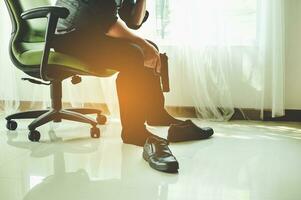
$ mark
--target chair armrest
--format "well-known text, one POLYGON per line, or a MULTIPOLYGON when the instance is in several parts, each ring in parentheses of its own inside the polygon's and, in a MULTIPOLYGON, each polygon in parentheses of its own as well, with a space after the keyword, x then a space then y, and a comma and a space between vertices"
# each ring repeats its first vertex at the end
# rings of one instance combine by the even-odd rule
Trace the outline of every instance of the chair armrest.
POLYGON ((68 9, 64 7, 54 6, 46 6, 44 7, 39 7, 35 8, 25 11, 21 14, 21 18, 25 20, 33 19, 38 18, 45 18, 50 14, 52 14, 58 17, 59 18, 67 18, 70 13, 68 9))
POLYGON ((39 18, 46 18, 48 19, 46 32, 45 33, 45 44, 40 66, 40 78, 45 81, 52 81, 47 75, 48 57, 49 59, 50 50, 52 46, 52 41, 55 35, 55 30, 56 32, 57 25, 59 18, 67 18, 70 13, 68 9, 63 7, 55 6, 47 6, 45 7, 39 7, 31 9, 22 13, 20 17, 24 20, 27 20, 39 18))

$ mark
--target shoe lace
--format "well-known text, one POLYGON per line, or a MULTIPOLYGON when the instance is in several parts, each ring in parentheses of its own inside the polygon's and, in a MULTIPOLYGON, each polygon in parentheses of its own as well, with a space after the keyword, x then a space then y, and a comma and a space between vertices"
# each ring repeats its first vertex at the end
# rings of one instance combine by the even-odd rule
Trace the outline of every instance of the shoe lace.
POLYGON ((154 141, 155 139, 156 146, 158 151, 156 153, 157 155, 164 156, 170 156, 171 154, 170 150, 168 146, 169 145, 169 141, 163 138, 157 136, 153 136, 154 141))

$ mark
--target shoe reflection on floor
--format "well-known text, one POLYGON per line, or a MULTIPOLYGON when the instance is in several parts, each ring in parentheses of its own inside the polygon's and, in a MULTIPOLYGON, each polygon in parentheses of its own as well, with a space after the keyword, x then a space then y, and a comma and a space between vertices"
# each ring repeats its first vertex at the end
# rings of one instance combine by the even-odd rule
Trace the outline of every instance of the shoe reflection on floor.
MULTIPOLYGON (((168 185, 177 182, 177 175, 173 175, 163 174, 153 170, 143 161, 141 154, 137 160, 137 152, 141 149, 131 145, 119 144, 121 155, 121 174, 120 178, 93 180, 89 177, 89 173, 86 169, 82 169, 72 172, 67 172, 66 167, 65 153, 70 154, 90 154, 99 151, 100 143, 94 139, 86 139, 80 142, 68 141, 63 141, 55 136, 55 133, 51 129, 49 135, 56 140, 46 143, 40 143, 36 144, 26 141, 16 141, 14 136, 8 136, 8 144, 15 147, 31 151, 31 157, 36 158, 44 158, 49 156, 53 156, 53 174, 47 177, 42 178, 41 182, 33 186, 24 196, 24 200, 41 200, 54 199, 58 200, 62 199, 79 200, 88 199, 95 200, 103 199, 108 200, 127 199, 166 200, 168 197, 168 185)), ((100 154, 106 154, 106 149, 102 148, 103 152, 100 154)), ((97 170, 108 170, 100 167, 97 170)), ((25 180, 31 180, 30 177, 25 180)), ((111 158, 114 159, 114 154, 111 158)))

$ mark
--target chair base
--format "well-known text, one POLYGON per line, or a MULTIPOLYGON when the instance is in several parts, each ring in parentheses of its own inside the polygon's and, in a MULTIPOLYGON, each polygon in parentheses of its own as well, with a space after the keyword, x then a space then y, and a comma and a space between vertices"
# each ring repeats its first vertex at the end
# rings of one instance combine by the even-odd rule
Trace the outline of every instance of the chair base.
POLYGON ((92 125, 91 132, 91 137, 95 138, 99 138, 100 134, 99 135, 99 130, 96 126, 99 124, 106 124, 106 116, 102 115, 102 111, 97 109, 79 108, 71 108, 69 109, 63 109, 57 110, 53 109, 47 110, 38 110, 22 112, 13 114, 6 117, 7 123, 7 128, 10 130, 15 130, 17 127, 17 123, 13 120, 18 119, 36 119, 28 125, 29 132, 30 130, 29 139, 32 141, 38 141, 40 138, 40 134, 35 130, 39 127, 51 121, 56 122, 60 122, 63 120, 67 120, 85 123, 92 125), (85 115, 88 114, 97 114, 96 120, 95 120, 85 115))
POLYGON ((41 126, 51 121, 56 122, 60 122, 63 120, 67 120, 85 123, 92 125, 90 132, 92 138, 100 138, 100 131, 98 127, 97 129, 97 124, 106 124, 106 116, 102 115, 102 111, 97 109, 79 108, 62 109, 62 80, 53 80, 50 85, 51 109, 47 110, 39 110, 22 112, 10 115, 6 117, 7 122, 6 127, 10 130, 16 130, 17 126, 17 122, 13 119, 35 119, 28 127, 30 132, 28 137, 30 141, 38 142, 40 139, 40 133, 36 129, 41 126), (97 114, 97 119, 95 120, 85 115, 87 114, 97 114))

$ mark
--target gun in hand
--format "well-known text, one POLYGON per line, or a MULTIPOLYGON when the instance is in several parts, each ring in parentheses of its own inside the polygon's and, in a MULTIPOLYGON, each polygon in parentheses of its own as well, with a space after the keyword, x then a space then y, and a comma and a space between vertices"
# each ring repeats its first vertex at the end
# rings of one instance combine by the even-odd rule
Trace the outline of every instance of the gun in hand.
POLYGON ((161 73, 159 75, 161 76, 161 80, 162 90, 164 92, 170 92, 169 80, 169 76, 168 61, 168 57, 165 52, 164 54, 160 54, 161 64, 161 73))

